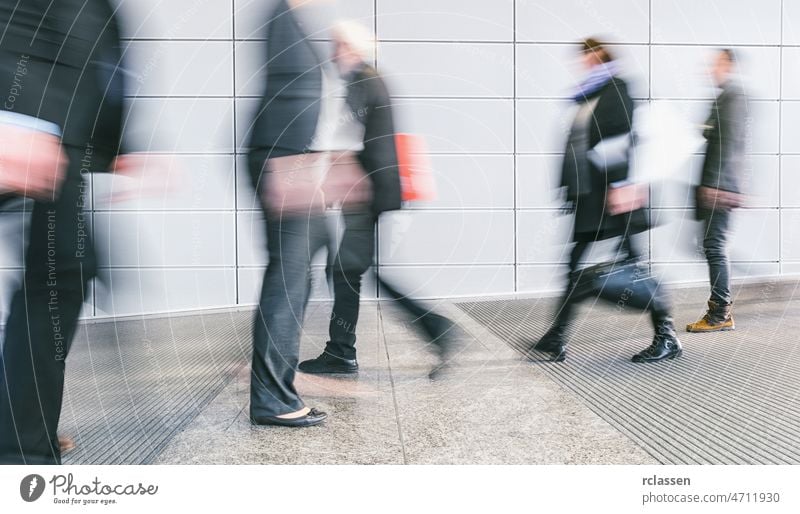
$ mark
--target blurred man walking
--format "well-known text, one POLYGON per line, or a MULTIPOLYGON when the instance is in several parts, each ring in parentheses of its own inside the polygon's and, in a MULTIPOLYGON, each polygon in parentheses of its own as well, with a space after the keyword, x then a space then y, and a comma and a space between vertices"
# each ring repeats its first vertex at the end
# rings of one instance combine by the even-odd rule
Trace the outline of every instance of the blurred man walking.
POLYGON ((732 312, 732 299, 730 287, 730 269, 727 246, 732 209, 740 206, 742 201, 741 180, 745 157, 745 122, 748 110, 747 99, 741 87, 734 77, 736 62, 733 50, 723 49, 716 54, 711 72, 716 86, 722 90, 711 107, 711 112, 705 126, 704 136, 708 141, 700 184, 696 191, 696 217, 704 223, 703 246, 709 269, 711 291, 706 314, 698 321, 687 325, 687 332, 709 332, 731 330, 735 328, 732 312))

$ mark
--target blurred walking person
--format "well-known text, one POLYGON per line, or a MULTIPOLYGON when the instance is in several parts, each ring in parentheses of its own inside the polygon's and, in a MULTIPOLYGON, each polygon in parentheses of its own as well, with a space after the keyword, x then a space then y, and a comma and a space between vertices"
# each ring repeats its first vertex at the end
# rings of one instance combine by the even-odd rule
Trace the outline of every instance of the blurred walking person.
POLYGON ((95 257, 82 210, 86 200, 83 172, 108 170, 120 146, 124 76, 119 70, 121 55, 118 30, 113 11, 106 0, 0 0, 0 76, 4 77, 0 122, 0 204, 26 198, 34 200, 27 229, 23 282, 11 299, 0 360, 0 464, 61 464, 61 447, 57 434, 64 387, 65 365, 85 296, 86 284, 95 274, 95 257))
POLYGON ((322 16, 316 2, 280 0, 272 13, 267 26, 266 82, 261 102, 252 127, 248 160, 251 178, 265 212, 269 261, 265 274, 254 326, 250 397, 250 417, 253 424, 304 427, 322 423, 328 414, 304 405, 294 385, 304 315, 310 292, 310 264, 313 256, 326 247, 325 205, 315 182, 318 174, 324 173, 326 158, 323 132, 329 124, 322 116, 328 111, 323 104, 323 69, 306 32, 302 28, 322 16))
MULTIPOLYGON (((349 110, 345 119, 354 120, 360 129, 363 142, 356 155, 372 191, 369 203, 345 201, 342 208, 345 229, 337 252, 329 264, 329 272, 332 276, 334 303, 329 326, 329 339, 323 353, 316 358, 300 363, 299 370, 308 373, 354 373, 358 371, 355 345, 363 274, 373 265, 376 227, 381 213, 400 209, 402 205, 402 194, 395 137, 396 133, 390 96, 383 79, 369 63, 372 45, 371 37, 366 28, 355 21, 337 23, 333 34, 335 47, 334 60, 340 73, 347 83, 347 105, 349 110)), ((452 322, 399 291, 375 274, 383 292, 395 300, 413 318, 413 326, 419 327, 439 357, 440 363, 433 371, 433 376, 439 374, 448 361, 454 327, 452 322)))
POLYGON ((715 85, 722 90, 714 101, 703 133, 707 143, 700 184, 696 190, 696 217, 703 222, 704 233, 703 246, 708 265, 711 290, 706 314, 699 320, 686 326, 688 332, 709 332, 735 330, 732 309, 733 301, 730 288, 730 267, 727 248, 732 209, 742 206, 741 181, 744 167, 746 143, 746 117, 748 113, 747 99, 741 86, 735 78, 736 61, 734 52, 729 49, 718 50, 714 58, 711 72, 715 85))
MULTIPOLYGON (((568 209, 574 212, 573 240, 574 244, 570 255, 568 284, 551 328, 531 349, 551 354, 557 362, 565 359, 568 335, 567 331, 572 321, 576 304, 586 296, 584 281, 593 279, 586 270, 579 268, 581 260, 592 243, 613 238, 620 238, 619 251, 626 255, 625 260, 634 263, 641 260, 630 236, 650 229, 649 222, 643 203, 634 198, 626 198, 637 190, 628 181, 629 165, 628 150, 630 146, 634 105, 625 81, 618 77, 618 66, 608 48, 596 39, 590 38, 581 43, 581 60, 588 73, 572 99, 579 106, 569 135, 563 163, 561 184, 566 190, 568 209)), ((658 296, 642 303, 650 312, 656 334, 650 346, 633 357, 634 362, 652 362, 679 356, 682 351, 665 298, 658 296)))

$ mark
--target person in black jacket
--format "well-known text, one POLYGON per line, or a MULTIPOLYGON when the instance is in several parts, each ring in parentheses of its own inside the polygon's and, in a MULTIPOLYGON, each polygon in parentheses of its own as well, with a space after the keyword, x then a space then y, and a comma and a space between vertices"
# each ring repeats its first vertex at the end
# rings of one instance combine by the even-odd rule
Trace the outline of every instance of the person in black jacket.
POLYGON ((732 313, 732 297, 730 287, 730 269, 727 246, 732 209, 741 206, 742 198, 741 184, 744 171, 746 144, 746 118, 748 114, 748 103, 742 87, 733 76, 736 64, 735 53, 729 49, 721 49, 716 53, 712 73, 716 86, 722 90, 714 101, 705 126, 704 135, 708 142, 701 177, 696 196, 696 218, 703 221, 704 231, 703 246, 708 263, 711 289, 707 313, 699 320, 686 326, 688 332, 710 332, 734 330, 735 325, 732 313))
POLYGON ((88 280, 95 275, 95 258, 82 209, 86 201, 82 173, 108 170, 119 149, 121 136, 124 80, 120 67, 119 33, 113 11, 106 0, 1 0, 0 5, 0 76, 5 77, 4 90, 7 94, 0 105, 1 144, 9 144, 12 133, 32 140, 27 165, 13 159, 14 148, 5 147, 1 157, 0 203, 26 197, 34 200, 28 231, 23 284, 12 297, 0 359, 0 464, 60 464, 61 454, 57 435, 64 385, 65 361, 74 335, 88 280), (60 162, 45 181, 38 183, 35 176, 44 171, 40 160, 52 154, 60 162))
MULTIPOLYGON (((347 83, 347 104, 351 114, 363 128, 363 147, 358 153, 358 159, 371 184, 372 196, 368 205, 356 204, 343 206, 344 232, 337 252, 329 266, 333 284, 334 303, 329 326, 329 340, 324 351, 319 357, 300 363, 299 370, 308 373, 353 373, 358 371, 355 343, 359 309, 362 276, 372 265, 375 241, 375 228, 381 213, 401 209, 402 195, 395 141, 395 129, 390 95, 383 80, 374 68, 365 62, 370 50, 370 38, 366 29, 354 22, 340 22, 334 31, 334 60, 347 83)), ((383 291, 413 317, 413 325, 419 327, 432 344, 441 361, 432 374, 436 377, 448 360, 454 326, 451 321, 404 295, 378 276, 378 282, 383 291)))
POLYGON ((324 208, 316 209, 305 193, 313 197, 313 192, 291 187, 299 184, 307 163, 316 163, 324 153, 319 143, 323 105, 323 72, 304 26, 321 18, 318 2, 281 0, 274 9, 266 26, 266 80, 260 106, 253 122, 249 144, 249 168, 253 184, 265 213, 267 234, 268 263, 254 325, 250 396, 250 418, 253 424, 304 427, 320 424, 327 418, 327 413, 305 406, 294 384, 299 354, 300 335, 310 290, 310 263, 314 255, 324 249, 327 241, 324 208), (286 209, 279 191, 286 191, 294 203, 292 209, 286 209), (275 176, 283 165, 291 169, 286 178, 275 176))
MULTIPOLYGON (((617 66, 609 50, 596 39, 587 39, 582 44, 582 60, 589 73, 572 99, 579 105, 569 137, 563 163, 561 184, 566 190, 569 211, 574 211, 573 246, 569 262, 569 282, 552 328, 531 348, 553 354, 556 360, 564 360, 568 326, 572 319, 576 301, 572 298, 580 275, 579 263, 592 242, 620 238, 620 251, 626 253, 629 260, 638 260, 639 256, 629 236, 649 229, 648 215, 643 207, 612 215, 611 201, 619 190, 628 184, 628 162, 600 167, 589 159, 590 152, 603 142, 616 138, 630 138, 634 106, 625 82, 617 76, 617 66)), ((654 301, 650 308, 656 335, 651 346, 632 358, 637 362, 650 362, 678 356, 681 350, 667 306, 664 301, 654 301)))

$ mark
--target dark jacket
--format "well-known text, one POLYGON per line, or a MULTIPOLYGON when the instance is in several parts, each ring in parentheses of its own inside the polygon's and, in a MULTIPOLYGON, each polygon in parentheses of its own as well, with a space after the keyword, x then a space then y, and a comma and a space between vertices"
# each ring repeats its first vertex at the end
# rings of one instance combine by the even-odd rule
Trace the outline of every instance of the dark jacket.
POLYGON ((349 76, 347 102, 353 114, 364 126, 364 149, 358 154, 359 161, 371 180, 373 188, 372 212, 376 215, 386 211, 401 209, 402 201, 401 187, 395 141, 395 129, 390 96, 384 82, 373 67, 365 64, 349 76))
POLYGON ((0 24, 3 34, 0 44, 0 76, 5 77, 2 89, 8 94, 2 98, 1 109, 39 118, 56 124, 62 129, 62 144, 80 148, 92 145, 90 171, 106 171, 111 161, 118 152, 121 140, 125 78, 121 66, 121 54, 117 22, 107 0, 22 0, 18 1, 0 0, 0 24))
POLYGON ((266 81, 260 104, 249 135, 250 171, 253 184, 258 186, 265 159, 305 153, 310 150, 317 127, 322 93, 322 76, 319 60, 297 18, 285 0, 281 0, 273 12, 266 27, 266 81))
MULTIPOLYGON (((573 202, 575 209, 574 240, 589 241, 611 238, 627 233, 639 232, 648 228, 646 212, 641 209, 624 215, 610 216, 605 211, 607 189, 610 184, 628 179, 628 165, 618 166, 612 169, 598 169, 586 160, 586 155, 574 155, 572 148, 568 147, 565 152, 561 185, 567 188, 567 198, 573 202), (583 163, 577 170, 586 170, 583 180, 576 175, 576 167, 569 164, 577 159, 583 163)), ((615 77, 599 90, 582 101, 587 102, 598 99, 588 126, 588 143, 586 149, 591 149, 604 139, 631 132, 634 106, 633 101, 628 93, 627 85, 622 79, 615 77)))
POLYGON ((741 182, 745 158, 746 134, 746 120, 748 109, 747 99, 741 87, 729 81, 713 103, 704 134, 707 144, 700 183, 705 186, 735 193, 742 193, 741 182))

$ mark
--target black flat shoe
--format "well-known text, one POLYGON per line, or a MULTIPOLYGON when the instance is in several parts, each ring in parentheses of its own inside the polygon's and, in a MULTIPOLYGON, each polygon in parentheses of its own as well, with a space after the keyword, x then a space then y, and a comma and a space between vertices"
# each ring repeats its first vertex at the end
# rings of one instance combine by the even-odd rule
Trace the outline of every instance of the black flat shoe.
POLYGON ((256 425, 268 425, 290 427, 306 427, 316 425, 321 423, 327 418, 327 414, 314 408, 312 408, 306 415, 295 418, 284 418, 273 416, 265 416, 255 417, 251 416, 251 422, 256 425))
POLYGON ((356 359, 346 359, 335 356, 325 352, 319 356, 319 357, 301 362, 298 366, 299 370, 305 373, 314 374, 348 374, 357 373, 359 368, 356 359))

